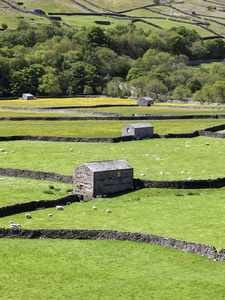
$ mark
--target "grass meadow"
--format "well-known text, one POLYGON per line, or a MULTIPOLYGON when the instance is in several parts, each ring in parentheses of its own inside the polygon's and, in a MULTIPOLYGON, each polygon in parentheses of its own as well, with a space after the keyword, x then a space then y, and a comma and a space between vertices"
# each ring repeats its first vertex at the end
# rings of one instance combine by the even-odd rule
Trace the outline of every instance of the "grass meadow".
POLYGON ((221 157, 224 157, 225 145, 225 140, 203 137, 186 139, 156 139, 118 143, 70 143, 35 141, 18 141, 0 142, 0 148, 5 150, 9 154, 0 151, 0 163, 1 167, 15 168, 53 172, 72 176, 74 167, 82 163, 90 161, 98 161, 116 159, 125 159, 134 167, 134 177, 152 180, 179 180, 191 178, 196 179, 205 179, 223 177, 225 172, 224 166, 221 162, 221 157), (190 147, 186 147, 188 141, 190 147), (73 152, 69 151, 73 147, 73 152), (208 142, 209 146, 204 144, 208 142), (163 171, 163 175, 159 174, 163 171), (145 173, 145 176, 140 175, 145 173))
MULTIPOLYGON (((173 249, 133 242, 105 241, 0 239, 0 299, 28 299, 36 300, 63 299, 127 299, 224 299, 225 262, 215 262, 211 259, 173 249)), ((217 189, 182 190, 152 189, 142 189, 85 202, 74 203, 65 207, 63 211, 58 211, 54 208, 32 211, 32 219, 26 219, 23 213, 0 218, 0 227, 9 227, 9 220, 21 224, 23 228, 44 228, 105 229, 149 233, 206 244, 214 245, 218 250, 225 247, 224 226, 224 211, 225 207, 224 188, 217 189), (48 218, 49 212, 54 214, 52 218, 48 218), (111 210, 111 214, 106 213, 107 208, 111 210), (92 206, 96 206, 98 210, 92 210, 92 206)), ((0 166, 5 167, 54 172, 72 176, 74 167, 84 162, 115 159, 126 159, 134 168, 134 177, 153 180, 204 179, 223 177, 225 171, 223 163, 225 140, 217 138, 198 137, 186 139, 156 139, 117 143, 73 143, 34 141, 0 141, 0 148, 6 151, 0 153, 0 166)), ((127 121, 98 120, 100 121, 23 121, 19 122, 7 121, 0 121, 0 136, 13 135, 92 136, 100 137, 121 136, 121 128, 127 121)), ((17 203, 60 198, 71 193, 72 185, 48 181, 0 176, 0 207, 17 203)), ((188 132, 224 123, 224 119, 200 119, 198 120, 175 120, 149 121, 155 128, 155 132, 160 134, 188 132)), ((106 103, 104 99, 59 99, 31 101, 4 101, 4 106, 27 107, 71 106, 80 105, 93 105, 106 103)), ((168 108, 153 107, 155 113, 176 113, 177 109, 172 107, 168 108)), ((107 99, 107 104, 134 104, 133 100, 107 99)), ((36 112, 10 111, 16 116, 37 116, 36 112)), ((118 107, 125 114, 132 112, 132 107, 118 107)), ((0 116, 7 115, 6 111, 0 110, 0 116)), ((38 117, 46 114, 38 112, 38 117)), ((181 108, 178 112, 185 113, 181 108)), ((208 112, 215 113, 215 109, 208 112)))
POLYGON ((0 274, 1 282, 0 286, 2 299, 32 299, 36 300, 43 299, 77 299, 82 300, 91 299, 95 300, 102 299, 182 299, 222 299, 225 291, 224 286, 224 262, 215 262, 206 258, 172 249, 138 243, 110 241, 50 240, 15 240, 1 239, 1 265, 0 274))
MULTIPOLYGON (((43 120, 39 121, 25 120, 23 121, 0 121, 0 136, 23 135, 51 136, 72 137, 114 137, 121 136, 122 126, 135 121, 117 120, 79 120, 75 121, 67 120, 63 120, 47 121, 43 120)), ((160 134, 175 133, 183 133, 192 132, 196 130, 201 130, 207 127, 224 124, 224 119, 187 119, 183 120, 149 120, 149 123, 154 126, 154 133, 160 134)), ((136 120, 136 122, 147 122, 142 120, 136 120)))

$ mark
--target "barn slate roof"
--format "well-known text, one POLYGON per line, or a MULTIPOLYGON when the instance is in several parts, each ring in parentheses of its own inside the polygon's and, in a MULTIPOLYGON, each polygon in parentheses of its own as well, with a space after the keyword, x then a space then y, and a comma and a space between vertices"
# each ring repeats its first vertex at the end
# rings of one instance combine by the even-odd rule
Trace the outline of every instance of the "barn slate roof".
POLYGON ((135 128, 140 128, 149 127, 153 127, 150 123, 146 122, 142 122, 138 123, 129 123, 124 126, 129 126, 135 128))
POLYGON ((93 172, 98 172, 116 170, 133 169, 133 168, 127 161, 123 159, 119 159, 119 160, 98 161, 94 162, 86 162, 81 165, 85 165, 88 168, 93 172))

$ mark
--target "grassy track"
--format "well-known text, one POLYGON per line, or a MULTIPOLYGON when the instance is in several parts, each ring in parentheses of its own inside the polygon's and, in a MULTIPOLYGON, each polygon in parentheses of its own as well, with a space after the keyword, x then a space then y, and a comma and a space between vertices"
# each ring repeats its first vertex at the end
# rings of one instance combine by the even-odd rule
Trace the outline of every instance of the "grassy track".
POLYGON ((84 162, 91 161, 97 161, 115 159, 125 159, 134 167, 134 177, 152 180, 176 180, 187 179, 191 177, 195 179, 203 179, 223 177, 225 172, 224 166, 221 162, 221 157, 224 157, 225 143, 225 139, 218 139, 202 137, 188 139, 160 139, 126 142, 116 144, 102 143, 65 143, 57 142, 21 141, 1 142, 0 147, 6 150, 9 155, 5 155, 4 152, 0 152, 0 166, 42 171, 54 172, 67 175, 72 175, 74 167, 84 162), (186 147, 186 141, 189 142, 190 147, 186 147), (205 142, 210 142, 209 146, 205 146, 205 142), (73 152, 69 152, 70 148, 73 148, 73 152), (174 151, 179 147, 180 151, 174 151), (13 149, 16 153, 10 153, 13 149), (145 173, 145 177, 140 175, 145 173), (163 171, 163 175, 159 174, 163 171), (184 171, 184 174, 180 173, 184 171))
POLYGON ((91 299, 95 300, 104 299, 142 299, 190 299, 222 299, 225 293, 224 284, 224 262, 214 262, 209 259, 192 254, 170 249, 144 244, 127 242, 107 241, 84 241, 32 240, 12 240, 4 239, 0 241, 1 245, 0 257, 1 261, 0 277, 1 299, 4 300, 12 298, 19 300, 26 299, 42 300, 51 299, 57 300, 68 299, 77 299, 82 300, 91 299))

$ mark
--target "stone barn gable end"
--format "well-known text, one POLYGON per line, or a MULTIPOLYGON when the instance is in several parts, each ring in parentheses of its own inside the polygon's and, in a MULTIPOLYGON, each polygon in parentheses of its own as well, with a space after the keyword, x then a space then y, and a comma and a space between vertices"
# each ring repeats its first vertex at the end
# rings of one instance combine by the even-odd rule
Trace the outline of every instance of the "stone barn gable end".
POLYGON ((114 160, 91 162, 87 162, 80 165, 74 168, 74 180, 73 189, 75 194, 79 194, 84 195, 91 197, 95 197, 99 195, 105 195, 131 189, 133 185, 133 168, 123 159, 119 160, 114 160))
POLYGON ((153 137, 154 127, 150 124, 147 122, 144 122, 140 123, 131 123, 127 124, 122 127, 122 136, 135 136, 133 137, 137 139, 146 138, 151 138, 153 137))

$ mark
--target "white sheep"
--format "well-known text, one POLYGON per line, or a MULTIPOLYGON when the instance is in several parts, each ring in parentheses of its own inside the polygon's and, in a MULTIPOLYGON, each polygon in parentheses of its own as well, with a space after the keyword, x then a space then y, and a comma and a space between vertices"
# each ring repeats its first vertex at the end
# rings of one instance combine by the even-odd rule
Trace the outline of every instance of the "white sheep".
POLYGON ((125 151, 125 148, 122 148, 122 151, 125 151))
POLYGON ((0 149, 0 152, 5 152, 5 150, 4 149, 0 149))
POLYGON ((204 144, 208 146, 210 144, 207 142, 204 144))
POLYGON ((176 147, 175 151, 179 151, 181 149, 177 148, 176 147))
POLYGON ((17 228, 19 227, 15 224, 10 224, 10 228, 17 228))
POLYGON ((107 209, 106 211, 107 213, 111 213, 111 210, 107 209))
POLYGON ((57 205, 56 208, 58 210, 64 210, 63 206, 59 205, 57 205))
POLYGON ((11 153, 15 153, 14 149, 13 151, 12 149, 11 153))
POLYGON ((25 214, 25 216, 27 219, 31 219, 31 215, 29 214, 25 214))
POLYGON ((92 209, 94 210, 98 210, 96 209, 98 208, 93 206, 92 209))
POLYGON ((163 175, 163 172, 160 172, 160 175, 163 175))
POLYGON ((6 155, 9 153, 5 152, 5 156, 6 155))
POLYGON ((14 222, 13 221, 9 221, 9 224, 14 224, 14 222))
POLYGON ((181 174, 185 174, 184 170, 183 172, 182 170, 181 174))
POLYGON ((141 176, 145 176, 145 174, 141 174, 141 176))
POLYGON ((80 151, 78 151, 78 154, 80 154, 80 151))
POLYGON ((149 156, 149 154, 146 154, 146 156, 149 156))
POLYGON ((202 171, 202 173, 206 173, 206 171, 202 171))
POLYGON ((193 180, 193 178, 189 178, 186 180, 193 180))
POLYGON ((48 217, 51 217, 55 214, 51 213, 53 214, 48 214, 48 217))
POLYGON ((191 147, 188 143, 186 146, 187 147, 191 147))
POLYGON ((150 169, 146 167, 146 170, 148 170, 150 169))
POLYGON ((73 152, 73 148, 72 149, 71 147, 70 152, 73 152))

